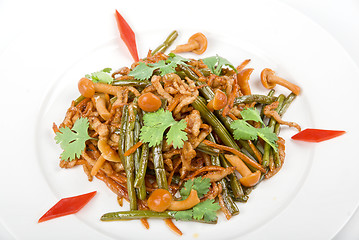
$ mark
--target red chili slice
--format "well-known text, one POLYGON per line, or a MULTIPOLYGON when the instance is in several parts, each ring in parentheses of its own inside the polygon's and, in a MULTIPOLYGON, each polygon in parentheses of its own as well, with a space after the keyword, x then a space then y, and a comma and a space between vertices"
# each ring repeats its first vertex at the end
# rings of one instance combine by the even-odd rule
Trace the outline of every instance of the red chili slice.
POLYGON ((72 197, 62 199, 58 202, 49 210, 38 220, 39 223, 42 222, 55 218, 76 213, 81 209, 95 196, 97 192, 95 191, 89 193, 72 197))
POLYGON ((292 139, 297 140, 309 142, 319 142, 331 139, 337 137, 347 132, 345 131, 334 130, 314 129, 306 129, 302 131, 291 137, 292 139))
POLYGON ((119 31, 120 31, 121 38, 122 38, 131 54, 134 60, 138 63, 139 59, 137 51, 136 41, 134 32, 125 20, 120 14, 117 10, 116 11, 115 15, 119 31))

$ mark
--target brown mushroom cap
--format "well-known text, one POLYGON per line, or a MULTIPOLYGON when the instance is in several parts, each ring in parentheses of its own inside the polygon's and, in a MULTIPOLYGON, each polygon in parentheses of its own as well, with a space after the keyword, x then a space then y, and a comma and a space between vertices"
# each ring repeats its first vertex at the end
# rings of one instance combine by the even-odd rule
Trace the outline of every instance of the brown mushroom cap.
POLYGON ((268 68, 266 68, 262 70, 261 75, 261 81, 262 83, 265 88, 270 89, 274 88, 276 85, 276 83, 272 82, 271 83, 271 79, 275 74, 276 73, 272 70, 268 68))
POLYGON ((203 34, 199 32, 193 35, 189 38, 188 43, 196 42, 198 45, 199 46, 192 50, 192 52, 199 55, 200 54, 204 53, 206 51, 208 42, 206 36, 203 34))
POLYGON ((247 187, 251 187, 257 184, 260 178, 261 174, 259 170, 257 170, 257 171, 250 174, 246 176, 242 176, 244 177, 240 178, 240 182, 243 186, 247 187))

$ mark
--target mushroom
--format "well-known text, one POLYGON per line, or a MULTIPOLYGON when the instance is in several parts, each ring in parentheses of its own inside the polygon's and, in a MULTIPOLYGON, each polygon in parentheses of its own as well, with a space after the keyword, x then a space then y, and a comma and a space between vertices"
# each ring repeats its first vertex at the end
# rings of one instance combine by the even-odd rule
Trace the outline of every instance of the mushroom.
POLYGON ((207 107, 213 112, 215 110, 219 110, 225 107, 227 103, 228 100, 226 94, 222 91, 218 89, 217 88, 215 95, 213 99, 208 102, 207 107))
POLYGON ((98 142, 98 147, 100 151, 102 154, 103 158, 104 158, 109 161, 114 162, 121 162, 121 160, 119 156, 116 151, 112 149, 110 145, 107 143, 106 139, 100 139, 98 142))
POLYGON ((109 100, 109 98, 108 94, 105 94, 101 93, 99 94, 95 94, 94 97, 95 102, 95 106, 98 112, 103 119, 106 120, 110 119, 111 115, 111 114, 108 110, 106 106, 106 104, 109 100))
POLYGON ((226 154, 225 156, 228 161, 233 165, 240 174, 243 177, 239 179, 239 180, 242 185, 246 187, 251 187, 257 184, 260 178, 261 174, 259 170, 256 170, 258 171, 252 173, 251 171, 239 157, 235 155, 226 154))
POLYGON ((95 92, 104 93, 106 93, 112 95, 117 95, 117 92, 120 91, 121 86, 114 86, 109 84, 99 83, 95 83, 90 80, 91 79, 85 78, 81 78, 78 84, 78 89, 82 96, 90 98, 94 96, 95 92))
POLYGON ((252 68, 248 68, 241 70, 237 75, 237 82, 243 95, 249 95, 251 94, 251 90, 248 82, 251 74, 252 73, 254 69, 252 68))
POLYGON ((190 37, 187 44, 179 45, 177 46, 175 50, 171 51, 174 53, 188 52, 192 52, 199 55, 203 53, 204 53, 207 48, 207 39, 205 35, 199 32, 195 34, 190 37))
POLYGON ((172 201, 167 209, 169 210, 176 211, 186 210, 191 208, 200 203, 200 199, 198 197, 197 191, 193 189, 192 189, 189 195, 185 200, 179 201, 172 201))
POLYGON ((271 89, 275 87, 277 83, 278 84, 281 85, 292 91, 294 94, 299 95, 300 91, 300 87, 284 79, 277 76, 276 76, 274 71, 268 68, 265 68, 261 73, 261 81, 264 87, 268 89, 271 89))

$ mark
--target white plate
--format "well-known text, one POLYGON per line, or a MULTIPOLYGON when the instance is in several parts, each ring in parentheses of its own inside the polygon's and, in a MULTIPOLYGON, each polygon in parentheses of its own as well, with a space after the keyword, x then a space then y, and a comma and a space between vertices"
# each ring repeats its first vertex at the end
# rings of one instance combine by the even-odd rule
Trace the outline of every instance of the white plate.
MULTIPOLYGON (((26 30, 13 41, 0 57, 0 69, 2 74, 3 94, 1 125, 2 129, 3 169, 0 179, 1 185, 0 216, 2 221, 16 239, 61 239, 65 238, 112 239, 141 239, 145 237, 160 239, 256 239, 260 238, 301 239, 327 239, 333 237, 347 221, 358 205, 359 192, 355 191, 359 184, 356 180, 354 137, 358 130, 357 124, 349 124, 355 117, 352 107, 359 100, 355 92, 358 86, 359 71, 339 45, 325 32, 315 24, 292 9, 275 1, 229 1, 225 3, 182 1, 178 6, 165 1, 120 3, 113 1, 100 4, 81 2, 67 4, 63 1, 54 7, 45 1, 40 1, 41 10, 34 7, 30 8, 33 19, 29 17, 26 30), (176 223, 185 234, 180 238, 175 235, 159 220, 150 220, 151 230, 145 230, 139 221, 103 223, 98 219, 105 212, 121 210, 117 205, 115 196, 98 180, 89 183, 81 168, 66 170, 58 168, 58 159, 61 149, 53 142, 52 122, 60 123, 71 100, 77 97, 77 82, 83 75, 108 67, 117 68, 132 64, 131 58, 117 31, 113 15, 116 8, 122 13, 137 35, 137 43, 140 56, 144 56, 150 48, 154 48, 174 29, 179 30, 180 36, 176 43, 183 43, 192 34, 201 30, 209 38, 209 47, 205 56, 218 54, 237 64, 248 58, 253 59, 250 66, 255 68, 252 81, 254 92, 266 92, 259 84, 259 72, 265 67, 270 67, 280 75, 300 85, 303 91, 285 115, 285 119, 298 122, 304 128, 311 127, 346 130, 348 133, 339 138, 318 144, 308 144, 289 140, 296 131, 284 127, 281 134, 287 141, 287 155, 285 164, 281 172, 269 181, 265 181, 251 194, 248 203, 239 205, 241 213, 227 222, 221 214, 218 225, 209 225, 194 223, 176 223), (97 190, 98 194, 86 207, 77 214, 38 224, 37 219, 61 198, 87 192, 97 190)), ((286 90, 278 87, 278 92, 288 94, 286 90)))

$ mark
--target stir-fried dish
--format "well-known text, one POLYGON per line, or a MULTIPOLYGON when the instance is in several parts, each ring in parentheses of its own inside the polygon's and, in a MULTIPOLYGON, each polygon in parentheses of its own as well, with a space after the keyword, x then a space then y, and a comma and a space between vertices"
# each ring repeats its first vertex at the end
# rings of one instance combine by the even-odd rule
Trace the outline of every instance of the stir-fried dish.
POLYGON ((263 69, 261 79, 264 87, 271 89, 266 96, 252 93, 249 82, 253 69, 247 67, 251 60, 245 60, 236 67, 226 59, 217 55, 212 57, 197 59, 188 59, 176 54, 182 51, 200 50, 204 45, 193 40, 200 36, 196 36, 189 41, 190 46, 176 48, 175 53, 164 54, 164 50, 171 44, 166 42, 154 51, 150 51, 146 57, 128 67, 123 67, 118 70, 106 69, 87 75, 79 81, 78 86, 81 96, 72 102, 63 121, 58 127, 54 124, 55 138, 64 150, 61 155, 60 168, 70 168, 81 165, 90 182, 94 177, 104 182, 117 196, 118 202, 122 207, 123 199, 129 202, 130 210, 104 214, 100 219, 106 221, 128 219, 140 219, 147 228, 149 218, 163 218, 170 227, 180 234, 180 230, 174 225, 171 219, 209 223, 216 223, 219 210, 229 219, 240 212, 235 202, 246 202, 252 189, 262 181, 270 178, 278 172, 284 164, 285 152, 285 140, 279 136, 281 124, 301 129, 297 123, 282 121, 282 116, 300 91, 299 87, 279 77, 271 69, 263 69), (285 86, 292 92, 288 96, 275 94, 273 87, 277 84, 285 86))

